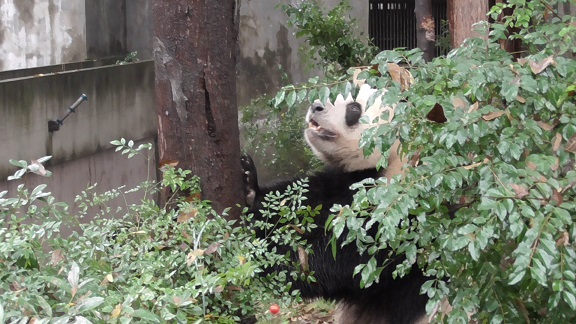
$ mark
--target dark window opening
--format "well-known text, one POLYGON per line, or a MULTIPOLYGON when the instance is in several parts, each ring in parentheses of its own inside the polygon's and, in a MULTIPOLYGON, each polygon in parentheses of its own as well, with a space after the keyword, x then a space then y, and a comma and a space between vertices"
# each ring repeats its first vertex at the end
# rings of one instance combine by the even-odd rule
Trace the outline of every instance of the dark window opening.
MULTIPOLYGON (((389 50, 400 47, 412 49, 417 47, 416 36, 416 19, 414 11, 415 7, 415 0, 370 0, 369 5, 369 35, 373 42, 377 46, 382 50, 389 50)), ((439 41, 445 38, 448 33, 447 14, 447 4, 446 0, 432 0, 433 11, 433 15, 435 22, 436 38, 437 44, 442 44, 442 46, 436 46, 435 56, 445 55, 449 49, 449 45, 447 41, 439 41)))

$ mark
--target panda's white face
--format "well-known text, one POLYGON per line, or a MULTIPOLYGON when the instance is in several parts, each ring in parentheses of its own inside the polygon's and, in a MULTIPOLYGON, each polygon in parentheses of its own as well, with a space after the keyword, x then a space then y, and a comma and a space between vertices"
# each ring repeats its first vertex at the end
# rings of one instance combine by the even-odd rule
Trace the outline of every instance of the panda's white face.
POLYGON ((332 105, 329 101, 324 105, 318 101, 314 102, 309 109, 306 118, 309 126, 305 131, 305 139, 315 154, 328 165, 347 171, 357 171, 376 167, 381 157, 380 152, 375 151, 372 155, 365 157, 359 144, 363 131, 370 127, 376 126, 378 122, 374 122, 375 118, 380 116, 384 110, 390 110, 389 120, 379 122, 389 122, 393 116, 393 110, 389 107, 382 107, 381 102, 378 98, 372 106, 366 109, 366 104, 370 96, 377 91, 364 84, 360 89, 355 101, 350 94, 345 100, 340 94, 332 105), (363 115, 368 117, 369 123, 361 122, 363 115))

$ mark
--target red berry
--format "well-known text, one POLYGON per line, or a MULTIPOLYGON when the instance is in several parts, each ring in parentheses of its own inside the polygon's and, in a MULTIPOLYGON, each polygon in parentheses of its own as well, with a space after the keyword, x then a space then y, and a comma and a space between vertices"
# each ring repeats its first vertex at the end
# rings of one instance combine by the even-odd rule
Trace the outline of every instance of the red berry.
POLYGON ((269 309, 270 313, 275 315, 279 313, 280 311, 280 307, 276 304, 272 304, 269 309))

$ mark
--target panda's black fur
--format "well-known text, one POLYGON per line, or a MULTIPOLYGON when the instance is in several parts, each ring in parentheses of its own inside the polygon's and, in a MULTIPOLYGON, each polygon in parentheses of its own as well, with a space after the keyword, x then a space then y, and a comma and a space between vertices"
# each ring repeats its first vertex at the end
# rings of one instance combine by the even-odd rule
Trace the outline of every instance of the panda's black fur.
MULTIPOLYGON (((382 272, 378 282, 365 289, 360 288, 360 275, 353 276, 354 268, 359 264, 368 262, 370 256, 358 252, 354 243, 339 248, 334 260, 330 246, 331 233, 325 231, 324 224, 331 214, 330 209, 334 204, 347 205, 352 204, 354 192, 349 187, 355 183, 368 178, 378 178, 383 174, 376 169, 376 158, 369 163, 362 157, 353 155, 362 152, 358 145, 359 135, 363 129, 359 121, 360 115, 365 115, 367 98, 374 92, 362 87, 356 100, 338 98, 332 106, 329 102, 325 107, 317 103, 312 105, 307 117, 310 127, 305 135, 308 142, 312 149, 327 165, 326 170, 308 176, 308 188, 306 204, 314 208, 319 205, 324 206, 314 220, 318 227, 305 237, 313 252, 307 257, 310 270, 314 272, 316 283, 310 283, 297 280, 292 282, 292 288, 300 290, 302 298, 309 299, 322 298, 339 302, 339 323, 346 324, 383 323, 394 324, 427 322, 425 314, 426 296, 420 295, 420 288, 427 279, 415 265, 406 277, 393 279, 392 274, 398 264, 404 260, 401 256, 389 261, 388 251, 382 251, 377 257, 379 265, 388 264, 382 272), (350 145, 339 137, 347 136, 356 141, 355 148, 339 153, 342 145, 350 145), (360 106, 361 114, 355 112, 357 107, 350 106, 360 106), (321 113, 328 117, 322 118, 321 113)), ((255 219, 262 218, 261 210, 264 197, 271 191, 285 191, 296 179, 276 183, 270 186, 258 186, 256 168, 249 156, 243 156, 242 165, 245 178, 245 190, 249 212, 254 214, 255 219)), ((277 246, 282 251, 288 247, 277 246)), ((294 254, 294 260, 298 262, 298 256, 294 254)), ((342 237, 347 237, 345 231, 342 237)))

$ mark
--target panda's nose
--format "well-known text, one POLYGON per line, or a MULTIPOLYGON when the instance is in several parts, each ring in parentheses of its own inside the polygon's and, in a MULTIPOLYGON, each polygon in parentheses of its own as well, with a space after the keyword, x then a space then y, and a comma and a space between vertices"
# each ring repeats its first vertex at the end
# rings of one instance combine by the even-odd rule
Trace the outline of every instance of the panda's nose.
POLYGON ((314 105, 311 108, 312 113, 316 113, 324 110, 324 108, 321 104, 317 103, 316 104, 312 104, 314 105))

